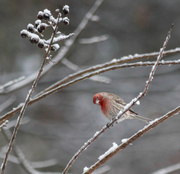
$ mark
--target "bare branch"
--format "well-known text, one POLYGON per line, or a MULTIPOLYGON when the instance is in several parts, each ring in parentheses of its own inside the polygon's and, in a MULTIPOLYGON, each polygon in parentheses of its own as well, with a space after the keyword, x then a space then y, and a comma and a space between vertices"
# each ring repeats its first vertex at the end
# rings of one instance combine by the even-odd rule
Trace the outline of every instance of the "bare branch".
MULTIPOLYGON (((12 161, 14 163, 21 164, 22 168, 24 168, 26 172, 28 172, 30 174, 44 174, 44 172, 40 172, 33 168, 41 168, 51 166, 57 164, 57 161, 55 160, 49 160, 38 162, 34 162, 30 163, 25 157, 21 150, 15 145, 14 144, 13 149, 14 152, 17 157, 17 158, 13 156, 10 156, 10 161, 12 161)), ((5 138, 8 142, 10 141, 10 137, 11 135, 9 130, 8 129, 6 130, 2 129, 3 134, 5 138)), ((54 173, 52 172, 52 174, 56 174, 54 173)))
MULTIPOLYGON (((36 96, 36 97, 46 92, 56 88, 72 79, 82 75, 84 75, 83 78, 80 78, 80 80, 85 80, 83 79, 89 78, 95 75, 97 75, 101 73, 103 73, 110 70, 114 70, 120 68, 125 68, 127 67, 153 65, 153 63, 149 62, 146 63, 148 64, 141 62, 136 64, 132 64, 116 65, 121 63, 130 61, 144 58, 148 58, 152 56, 154 58, 155 54, 157 58, 158 54, 155 53, 151 53, 147 54, 137 54, 133 55, 125 56, 119 59, 113 59, 112 61, 104 63, 105 64, 96 65, 81 71, 76 72, 78 73, 71 74, 63 79, 57 82, 46 89, 36 96), (94 72, 91 74, 85 75, 83 74, 89 73, 89 72, 94 72)), ((162 61, 161 64, 164 65, 178 64, 180 63, 179 60, 171 62, 169 61, 165 63, 165 61, 162 61)), ((169 50, 169 52, 167 54, 172 53, 172 50, 169 50)), ((178 50, 180 51, 179 47, 178 49, 176 48, 175 50, 177 51, 178 50)), ((162 54, 165 55, 167 55, 166 54, 162 54)), ((79 81, 78 78, 77 81, 79 81)))
MULTIPOLYGON (((95 71, 91 73, 85 75, 81 77, 75 79, 67 83, 64 83, 70 79, 72 79, 77 76, 77 73, 72 74, 68 76, 62 80, 52 85, 46 89, 35 96, 29 103, 30 104, 32 104, 58 91, 64 88, 72 85, 76 83, 86 79, 102 73, 108 71, 117 69, 122 68, 132 67, 143 66, 150 66, 154 65, 155 62, 136 62, 138 63, 124 64, 120 65, 116 65, 101 69, 102 70, 95 71), (50 89, 52 90, 49 90, 50 89)), ((22 104, 17 105, 19 106, 12 108, 14 109, 10 111, 3 115, 0 119, 0 125, 6 120, 10 119, 10 118, 22 108, 22 104)), ((179 60, 169 61, 161 61, 160 60, 159 65, 171 65, 180 64, 180 58, 179 60)), ((82 71, 80 71, 79 74, 82 74, 82 71)), ((86 71, 88 70, 83 70, 86 71)))
MULTIPOLYGON (((134 60, 150 58, 153 58, 158 56, 158 52, 155 52, 151 53, 141 54, 137 54, 121 57, 123 58, 117 59, 113 59, 112 61, 104 63, 104 64, 94 66, 87 69, 81 72, 79 72, 78 71, 77 76, 96 70, 104 68, 118 64, 134 60)), ((3 85, 1 86, 0 90, 0 94, 4 94, 9 93, 22 87, 32 82, 37 74, 37 72, 34 73, 27 77, 12 85, 7 85, 9 86, 3 85)), ((73 40, 73 43, 71 41, 75 36, 73 38, 69 39, 71 44, 65 44, 65 46, 60 50, 58 55, 53 59, 53 62, 57 62, 53 64, 48 64, 44 67, 44 71, 42 72, 42 76, 50 70, 56 64, 64 58, 64 57, 74 42, 73 40)), ((173 54, 178 53, 180 52, 180 48, 177 48, 165 51, 164 50, 163 56, 167 56, 173 54)), ((70 80, 69 78, 67 81, 70 80)), ((65 42, 66 43, 68 40, 65 42)))
MULTIPOLYGON (((75 64, 68 60, 69 59, 64 58, 62 61, 63 64, 69 68, 74 71, 81 71, 81 68, 77 67, 79 66, 75 64)), ((99 82, 109 84, 111 80, 109 78, 102 76, 100 76, 96 75, 98 76, 93 76, 89 78, 90 80, 99 82)))
POLYGON ((96 170, 93 174, 103 174, 110 171, 110 167, 108 166, 102 166, 102 167, 96 170))
POLYGON ((3 103, 0 105, 0 112, 1 112, 7 108, 14 103, 15 99, 15 97, 13 96, 11 97, 3 103))
POLYGON ((180 163, 178 163, 173 165, 172 165, 161 169, 157 171, 152 173, 153 174, 167 174, 180 170, 180 163))
MULTIPOLYGON (((103 164, 108 160, 112 158, 113 156, 126 147, 134 141, 158 125, 171 117, 178 114, 180 111, 180 106, 171 111, 159 118, 152 121, 142 129, 140 130, 128 139, 127 140, 127 141, 121 144, 113 151, 107 155, 105 156, 94 164, 82 174, 88 174, 92 173, 92 172, 103 164)), ((153 174, 155 174, 154 172, 153 174)))
MULTIPOLYGON (((60 50, 58 54, 53 58, 53 62, 56 62, 52 64, 46 64, 48 65, 44 66, 44 69, 41 76, 45 75, 46 73, 63 59, 69 50, 76 40, 80 34, 85 28, 91 19, 98 8, 102 3, 105 0, 97 0, 94 5, 87 13, 83 19, 74 32, 74 36, 67 40, 66 40, 64 44, 65 44, 60 50)), ((16 90, 34 81, 37 76, 38 72, 35 72, 20 82, 8 87, 9 88, 3 89, 1 89, 0 93, 2 94, 11 92, 16 90)))
MULTIPOLYGON (((46 53, 39 70, 37 76, 34 81, 32 86, 27 95, 24 103, 23 104, 19 115, 11 137, 7 151, 1 167, 1 174, 5 174, 4 173, 6 166, 8 158, 9 155, 12 149, 12 147, 14 143, 18 130, 20 126, 21 120, 22 119, 26 109, 30 101, 30 99, 35 89, 43 71, 45 64, 48 59, 47 59, 50 55, 51 50, 53 45, 53 41, 56 36, 56 35, 58 31, 58 25, 60 21, 59 22, 59 17, 60 15, 58 13, 57 21, 54 25, 53 32, 50 40, 48 44, 49 45, 45 47, 45 53, 46 53)), ((38 41, 36 40, 37 38, 39 42, 39 36, 26 30, 22 30, 21 32, 21 36, 24 37, 31 37, 30 40, 34 42, 38 41)), ((49 10, 45 9, 47 15, 48 15, 50 21, 52 19, 49 17, 51 13, 49 10)), ((43 44, 44 44, 44 42, 40 43, 43 44)), ((32 25, 29 26, 32 27, 32 25)), ((41 33, 40 31, 39 33, 41 33)))
POLYGON ((141 93, 129 103, 125 106, 124 110, 119 112, 116 117, 116 118, 111 121, 98 132, 91 138, 86 142, 84 144, 75 154, 70 160, 62 173, 65 174, 66 174, 72 165, 75 161, 86 148, 91 144, 101 135, 110 127, 114 125, 121 116, 126 112, 139 100, 146 94, 151 81, 152 81, 153 77, 159 63, 159 62, 163 55, 164 49, 165 49, 168 42, 170 38, 173 25, 172 25, 164 43, 162 48, 160 50, 159 54, 157 58, 157 60, 153 66, 149 76, 149 78, 142 93, 141 93))
POLYGON ((99 36, 94 36, 90 38, 81 38, 79 41, 80 44, 92 44, 104 41, 108 39, 108 35, 103 35, 99 36))
POLYGON ((25 76, 22 76, 17 79, 15 79, 6 83, 5 84, 0 86, 0 93, 6 93, 6 91, 5 91, 8 87, 20 82, 21 81, 25 79, 25 76))
MULTIPOLYGON (((37 77, 34 82, 32 87, 29 92, 26 98, 25 102, 22 107, 18 118, 17 121, 16 125, 15 126, 14 131, 12 135, 12 137, 10 141, 8 149, 6 155, 2 164, 1 174, 3 174, 4 173, 8 158, 9 154, 11 151, 13 144, 14 143, 17 132, 20 125, 21 120, 24 114, 29 102, 32 95, 36 86, 38 81, 39 81, 41 74, 43 70, 43 68, 46 62, 48 54, 46 54, 46 57, 44 59, 38 74, 37 77)), ((46 52, 49 53, 49 52, 50 51, 46 52)))

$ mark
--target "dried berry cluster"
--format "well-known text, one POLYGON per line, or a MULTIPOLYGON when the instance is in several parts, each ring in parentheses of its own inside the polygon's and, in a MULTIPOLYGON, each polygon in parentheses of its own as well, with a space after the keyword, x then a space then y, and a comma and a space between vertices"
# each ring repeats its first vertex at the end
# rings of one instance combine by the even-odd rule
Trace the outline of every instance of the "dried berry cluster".
POLYGON ((74 34, 65 35, 58 31, 58 25, 61 21, 62 22, 66 25, 70 24, 69 23, 69 18, 66 16, 69 12, 69 6, 67 5, 65 5, 62 10, 62 14, 58 8, 56 11, 58 13, 57 18, 54 17, 48 9, 46 9, 43 11, 39 11, 37 17, 38 18, 35 22, 33 26, 33 24, 29 24, 27 25, 27 29, 23 29, 20 33, 20 35, 24 38, 29 38, 30 42, 33 44, 37 44, 39 48, 44 48, 46 53, 50 46, 50 50, 52 51, 56 51, 59 47, 59 44, 55 43, 61 40, 66 39, 73 35, 74 34), (53 33, 50 39, 45 39, 43 33, 47 27, 51 27, 53 29, 53 33))

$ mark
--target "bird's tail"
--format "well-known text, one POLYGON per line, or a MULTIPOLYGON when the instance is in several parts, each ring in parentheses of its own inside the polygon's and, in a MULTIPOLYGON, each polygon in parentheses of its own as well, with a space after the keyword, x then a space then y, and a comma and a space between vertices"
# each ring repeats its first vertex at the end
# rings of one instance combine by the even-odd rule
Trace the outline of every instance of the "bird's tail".
POLYGON ((144 116, 134 115, 133 114, 134 118, 135 118, 145 122, 148 123, 153 120, 151 120, 151 119, 143 117, 144 116))

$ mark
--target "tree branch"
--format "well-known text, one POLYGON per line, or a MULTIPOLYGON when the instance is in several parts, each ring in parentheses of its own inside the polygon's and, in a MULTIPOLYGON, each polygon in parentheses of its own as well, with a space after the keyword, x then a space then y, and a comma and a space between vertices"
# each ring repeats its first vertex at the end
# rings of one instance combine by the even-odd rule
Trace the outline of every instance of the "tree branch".
POLYGON ((86 148, 91 144, 101 135, 110 127, 114 125, 120 117, 124 114, 138 101, 144 96, 146 95, 147 91, 151 81, 152 81, 154 74, 158 66, 160 60, 163 56, 163 53, 171 36, 172 29, 174 25, 172 25, 169 32, 168 33, 163 45, 163 46, 160 50, 159 54, 157 58, 157 60, 153 66, 151 72, 150 72, 148 81, 146 83, 144 90, 140 94, 124 107, 124 110, 119 112, 116 117, 105 126, 98 132, 94 133, 96 134, 86 142, 84 144, 75 154, 70 160, 66 166, 63 172, 61 173, 66 174, 75 161, 86 148))
MULTIPOLYGON (((55 62, 56 63, 50 64, 48 64, 45 66, 41 76, 45 75, 46 73, 63 59, 80 34, 85 28, 93 16, 94 14, 97 10, 104 0, 96 0, 95 4, 92 7, 87 13, 83 19, 74 32, 74 36, 64 42, 65 46, 62 47, 57 55, 53 58, 53 62, 55 62)), ((26 78, 22 80, 18 83, 12 85, 5 88, 0 87, 0 93, 2 94, 11 92, 16 90, 32 82, 37 76, 38 72, 36 72, 26 78)))
POLYGON ((5 174, 4 173, 6 166, 8 158, 9 155, 12 149, 12 147, 16 137, 20 124, 21 120, 22 119, 26 109, 29 103, 31 97, 40 78, 43 71, 43 69, 47 60, 48 57, 50 53, 51 47, 53 43, 53 39, 54 39, 56 34, 59 22, 57 22, 57 23, 54 30, 51 38, 50 43, 46 52, 45 58, 44 58, 39 70, 38 74, 34 81, 32 86, 28 93, 24 103, 22 106, 21 110, 19 115, 11 138, 9 144, 4 160, 1 167, 1 174, 5 174))
MULTIPOLYGON (((108 71, 117 69, 122 68, 132 67, 143 66, 150 66, 154 65, 155 61, 151 62, 141 62, 133 63, 129 64, 115 65, 105 68, 86 74, 87 69, 85 70, 84 71, 85 75, 81 77, 80 77, 77 76, 82 74, 82 71, 72 74, 68 76, 62 80, 58 82, 57 82, 38 94, 32 99, 30 100, 29 104, 32 104, 54 93, 55 93, 64 88, 72 85, 86 79, 105 72, 108 71), (75 79, 71 81, 67 82, 70 79, 76 78, 74 77, 78 77, 78 78, 75 79), (68 83, 65 83, 66 82, 68 83)), ((10 119, 10 118, 22 108, 22 104, 17 105, 19 106, 12 108, 14 109, 10 111, 3 115, 0 119, 0 125, 6 120, 10 119)), ((161 61, 160 60, 159 65, 173 65, 180 64, 180 58, 179 60, 169 61, 161 61)))
POLYGON ((128 139, 127 140, 127 141, 121 144, 115 149, 112 152, 105 156, 94 164, 82 174, 88 174, 92 173, 92 172, 103 164, 108 160, 110 159, 116 154, 120 151, 125 148, 130 144, 143 135, 147 132, 149 131, 161 123, 173 116, 178 114, 180 111, 180 106, 178 106, 178 107, 171 111, 159 118, 152 121, 142 129, 140 130, 128 139))

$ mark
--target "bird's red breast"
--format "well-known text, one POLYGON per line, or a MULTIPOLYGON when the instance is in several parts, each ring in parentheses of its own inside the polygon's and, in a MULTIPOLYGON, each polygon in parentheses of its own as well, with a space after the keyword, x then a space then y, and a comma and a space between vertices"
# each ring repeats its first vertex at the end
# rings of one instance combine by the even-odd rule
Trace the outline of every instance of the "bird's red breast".
POLYGON ((98 93, 94 95, 93 99, 93 103, 95 104, 99 104, 101 106, 101 110, 103 114, 107 117, 108 117, 108 107, 109 109, 108 103, 108 99, 105 94, 107 93, 102 92, 100 93, 98 93))

